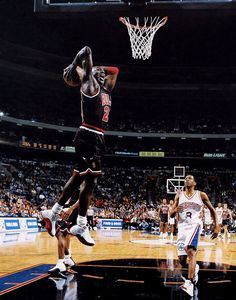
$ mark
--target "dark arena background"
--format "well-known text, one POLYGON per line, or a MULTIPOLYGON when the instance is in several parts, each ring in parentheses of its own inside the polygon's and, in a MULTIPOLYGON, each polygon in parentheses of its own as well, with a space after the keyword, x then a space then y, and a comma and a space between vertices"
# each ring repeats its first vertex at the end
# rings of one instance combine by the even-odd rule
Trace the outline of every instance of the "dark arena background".
POLYGON ((179 299, 210 300, 235 299, 236 269, 236 114, 236 1, 191 1, 97 0, 75 0, 67 2, 62 0, 0 0, 0 206, 0 253, 1 257, 0 284, 0 299, 65 299, 69 300, 112 299, 179 299), (62 78, 63 69, 69 65, 78 51, 86 45, 92 49, 94 65, 117 66, 119 70, 117 84, 112 94, 112 108, 108 130, 105 134, 106 150, 103 162, 103 175, 98 180, 91 205, 94 213, 94 228, 89 232, 96 242, 94 247, 83 246, 76 238, 71 238, 71 252, 76 265, 64 275, 50 276, 47 271, 57 263, 57 241, 55 237, 50 237, 39 221, 40 210, 52 207, 71 173, 75 156, 72 140, 81 121, 80 94, 78 88, 69 87, 62 78), (172 236, 169 230, 166 238, 161 237, 157 211, 163 199, 173 200, 175 196, 175 186, 182 188, 184 175, 193 174, 197 182, 197 188, 207 193, 214 207, 221 203, 227 203, 232 215, 228 229, 230 234, 221 233, 217 239, 210 240, 211 230, 207 225, 202 232, 197 257, 199 268, 199 281, 192 298, 180 289, 186 270, 180 267, 176 249, 176 225, 172 236), (127 28, 119 21, 119 17, 130 17, 131 21, 146 16, 168 16, 168 22, 157 31, 153 40, 151 57, 145 60, 133 58, 127 28))

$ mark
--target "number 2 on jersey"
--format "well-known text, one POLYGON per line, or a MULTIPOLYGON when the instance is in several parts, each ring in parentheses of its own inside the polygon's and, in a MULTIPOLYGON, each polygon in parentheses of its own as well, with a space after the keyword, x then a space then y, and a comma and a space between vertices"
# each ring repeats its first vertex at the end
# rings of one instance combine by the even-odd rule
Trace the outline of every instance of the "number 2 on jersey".
POLYGON ((104 112, 103 116, 102 121, 107 123, 109 119, 110 107, 108 106, 104 106, 104 112))

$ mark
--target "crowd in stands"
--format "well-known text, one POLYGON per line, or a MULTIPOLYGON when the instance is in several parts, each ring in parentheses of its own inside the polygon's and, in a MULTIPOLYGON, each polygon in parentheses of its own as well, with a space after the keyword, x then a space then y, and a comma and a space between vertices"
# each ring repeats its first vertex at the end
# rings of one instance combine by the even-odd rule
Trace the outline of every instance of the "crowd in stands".
MULTIPOLYGON (((230 101, 227 102, 222 100, 215 103, 219 109, 213 109, 212 100, 206 101, 194 101, 188 104, 186 99, 181 102, 177 101, 173 103, 172 99, 168 99, 164 102, 154 101, 147 101, 147 104, 143 106, 142 101, 138 102, 133 99, 122 99, 124 105, 120 104, 112 110, 109 121, 109 125, 108 129, 111 131, 119 131, 145 133, 180 133, 213 134, 229 134, 236 133, 236 127, 233 107, 234 103, 230 101), (168 101, 171 102, 167 106, 168 101), (125 109, 122 108, 125 104, 125 109)), ((51 102, 47 103, 47 109, 40 105, 42 99, 39 99, 39 103, 30 102, 22 108, 16 106, 24 104, 9 105, 7 101, 1 104, 0 110, 5 115, 35 122, 41 122, 64 126, 77 127, 80 123, 80 108, 74 110, 74 104, 68 105, 62 109, 51 102)), ((74 97, 77 97, 76 92, 74 97)), ((114 102, 119 100, 115 99, 114 102)))
POLYGON ((173 122, 172 118, 165 119, 163 118, 158 120, 157 117, 152 120, 139 120, 133 116, 122 121, 114 122, 109 126, 110 130, 119 131, 145 133, 184 133, 209 134, 231 134, 236 132, 236 126, 234 120, 230 119, 221 121, 213 118, 203 118, 193 119, 189 120, 186 116, 183 116, 173 122))
MULTIPOLYGON (((216 134, 231 134, 236 133, 236 125, 233 118, 229 117, 226 119, 220 119, 216 117, 203 117, 193 118, 189 119, 188 116, 180 115, 177 117, 172 116, 168 113, 165 118, 162 113, 152 118, 148 118, 142 119, 137 116, 133 115, 128 115, 123 121, 119 114, 119 118, 112 118, 108 129, 111 131, 134 132, 141 133, 173 133, 216 134)), ((53 119, 47 116, 40 117, 40 115, 34 116, 30 118, 31 122, 40 122, 63 126, 78 127, 79 123, 79 119, 77 115, 72 118, 68 121, 63 119, 61 115, 56 116, 54 112, 53 119), (73 119, 76 122, 72 122, 73 119)), ((29 119, 27 115, 7 114, 7 115, 20 118, 25 120, 29 119)))
MULTIPOLYGON (((104 167, 104 175, 99 179, 92 204, 96 218, 122 218, 126 224, 139 224, 146 221, 155 223, 156 213, 156 209, 163 198, 170 200, 174 198, 174 194, 168 194, 166 190, 166 180, 173 177, 173 170, 167 169, 155 169, 148 167, 145 169, 138 167, 126 168, 115 166, 111 167, 104 167)), ((54 161, 25 160, 13 158, 2 157, 0 165, 0 216, 16 216, 20 217, 33 216, 38 216, 38 212, 43 209, 50 208, 55 202, 72 170, 72 165, 69 163, 54 161)), ((205 191, 209 196, 214 206, 219 202, 226 202, 235 214, 236 212, 236 175, 235 171, 222 169, 206 170, 194 169, 190 171, 196 176, 199 189, 205 191)))

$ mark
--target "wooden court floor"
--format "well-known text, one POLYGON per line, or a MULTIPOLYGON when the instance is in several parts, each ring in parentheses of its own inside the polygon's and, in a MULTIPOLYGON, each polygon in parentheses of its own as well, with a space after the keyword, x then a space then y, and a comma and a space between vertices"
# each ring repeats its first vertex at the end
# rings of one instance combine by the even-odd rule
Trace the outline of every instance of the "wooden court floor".
MULTIPOLYGON (((129 295, 129 299, 157 299, 184 300, 189 298, 179 292, 180 283, 184 270, 180 269, 177 257, 175 241, 168 237, 165 241, 157 235, 139 231, 117 230, 99 230, 90 232, 96 242, 94 247, 83 246, 75 237, 71 238, 72 255, 77 264, 76 269, 77 273, 70 283, 64 279, 56 279, 48 278, 47 270, 57 262, 57 241, 55 237, 51 237, 45 232, 0 234, 0 241, 1 245, 0 249, 1 261, 0 278, 6 278, 6 274, 19 274, 24 277, 24 269, 30 269, 32 274, 40 277, 33 283, 27 284, 27 288, 22 285, 4 294, 2 299, 18 299, 22 297, 35 300, 46 298, 70 300, 85 299, 119 299, 125 295, 129 295)), ((230 239, 218 239, 212 240, 207 237, 201 237, 197 257, 200 267, 198 292, 191 300, 220 300, 233 298, 236 281, 236 234, 232 234, 230 239), (226 297, 225 291, 231 294, 231 297, 226 297)), ((4 284, 17 284, 9 281, 2 284, 4 290, 4 284)))
MULTIPOLYGON (((71 237, 71 245, 72 255, 76 263, 80 263, 103 260, 116 259, 177 259, 175 240, 171 241, 169 237, 165 240, 160 239, 158 235, 150 234, 140 231, 116 230, 100 230, 96 231, 92 231, 91 234, 96 243, 94 247, 83 246, 75 237, 71 237)), ((0 250, 1 264, 0 275, 26 268, 32 265, 41 264, 55 264, 57 261, 57 239, 48 235, 46 232, 40 232, 38 233, 29 233, 13 234, 6 236, 6 234, 1 234, 0 241, 1 245, 0 250)), ((198 260, 206 263, 211 262, 218 265, 222 264, 236 266, 236 234, 231 234, 231 239, 218 239, 212 240, 208 238, 201 237, 197 258, 198 260)))

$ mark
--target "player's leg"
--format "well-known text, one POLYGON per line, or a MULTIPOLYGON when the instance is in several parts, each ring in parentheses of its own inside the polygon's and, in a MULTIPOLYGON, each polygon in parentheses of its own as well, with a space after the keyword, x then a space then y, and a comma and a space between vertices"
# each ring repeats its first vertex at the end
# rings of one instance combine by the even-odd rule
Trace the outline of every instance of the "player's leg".
POLYGON ((163 238, 166 239, 168 234, 168 224, 169 223, 165 222, 163 228, 163 238))
POLYGON ((77 225, 75 225, 70 228, 70 232, 71 234, 76 236, 83 244, 90 246, 94 246, 95 242, 90 235, 89 230, 87 224, 87 216, 86 218, 87 211, 92 199, 93 195, 93 191, 96 185, 97 181, 97 179, 95 175, 91 174, 87 174, 84 178, 84 179, 80 187, 80 205, 78 210, 77 225))
POLYGON ((79 212, 79 216, 85 217, 86 218, 85 222, 87 225, 87 219, 86 217, 87 211, 93 197, 93 192, 95 187, 97 183, 97 178, 96 176, 92 174, 87 174, 83 182, 80 187, 80 205, 78 210, 79 212))
POLYGON ((80 186, 81 181, 80 174, 74 170, 71 177, 70 178, 65 185, 61 194, 59 198, 58 203, 60 206, 64 206, 65 204, 68 200, 73 194, 80 186))
POLYGON ((60 196, 59 201, 54 204, 51 210, 46 210, 41 212, 42 217, 45 223, 45 227, 48 232, 51 236, 55 236, 56 232, 56 222, 60 213, 63 208, 63 206, 78 188, 79 188, 81 179, 78 172, 73 171, 72 175, 65 185, 63 190, 60 196))
POLYGON ((179 225, 178 227, 177 240, 176 244, 177 248, 177 252, 180 264, 181 264, 182 268, 186 268, 187 270, 187 253, 185 247, 185 242, 186 236, 185 231, 183 227, 179 225))
POLYGON ((225 233, 226 229, 226 224, 224 219, 222 222, 222 230, 221 228, 222 233, 222 237, 224 240, 225 236, 226 231, 225 233))
MULTIPOLYGON (((187 259, 187 254, 184 248, 183 239, 184 239, 182 235, 182 237, 178 236, 177 241, 177 249, 179 261, 182 268, 186 269, 188 268, 187 259)), ((181 285, 180 288, 181 289, 187 293, 192 297, 193 295, 194 286, 191 280, 185 278, 187 277, 182 276, 183 280, 184 280, 184 284, 181 285)))
POLYGON ((195 248, 190 246, 189 246, 187 251, 188 259, 188 279, 192 281, 193 283, 195 275, 196 261, 196 254, 197 252, 195 248))
POLYGON ((219 238, 222 237, 222 218, 219 222, 218 220, 219 232, 218 236, 219 238))
POLYGON ((230 239, 231 235, 230 237, 229 226, 231 226, 231 222, 229 219, 227 222, 227 238, 230 239))
POLYGON ((66 241, 65 237, 63 233, 59 231, 57 231, 56 235, 58 242, 58 260, 56 265, 48 271, 49 274, 54 275, 60 274, 61 276, 66 270, 66 266, 64 263, 64 255, 65 251, 66 241))
MULTIPOLYGON (((67 221, 67 231, 65 231, 69 234, 66 234, 65 239, 65 243, 64 260, 64 264, 68 267, 70 268, 74 266, 75 264, 75 263, 72 257, 71 252, 71 236, 69 233, 69 228, 76 224, 77 217, 78 213, 78 209, 74 209, 70 216, 69 217, 67 221)), ((76 193, 76 197, 77 199, 77 195, 76 193)))
POLYGON ((90 246, 94 246, 95 242, 90 235, 89 230, 87 224, 87 219, 86 215, 93 196, 93 192, 97 182, 97 177, 102 174, 101 167, 101 158, 104 152, 104 137, 98 134, 82 129, 81 128, 76 136, 75 143, 75 148, 77 157, 78 165, 78 170, 81 176, 80 193, 79 197, 80 199, 80 203, 78 211, 77 225, 71 227, 70 232, 71 234, 76 236, 83 244, 90 246))
POLYGON ((200 237, 200 234, 202 230, 202 224, 196 224, 195 226, 194 224, 192 230, 190 230, 187 238, 186 239, 186 243, 185 247, 187 250, 187 252, 189 260, 189 267, 188 278, 195 284, 197 283, 198 279, 198 275, 199 267, 196 262, 196 259, 197 249, 200 237))
POLYGON ((171 239, 173 239, 174 229, 174 224, 171 223, 170 226, 170 235, 171 239))
POLYGON ((64 260, 64 264, 67 265, 65 266, 70 268, 72 267, 76 264, 75 263, 72 257, 71 253, 71 249, 70 244, 71 246, 70 239, 71 238, 70 234, 67 234, 65 237, 65 243, 64 260))
POLYGON ((160 221, 160 237, 163 238, 163 235, 164 225, 162 221, 160 221))
MULTIPOLYGON (((188 278, 182 276, 183 280, 184 280, 184 284, 181 285, 180 288, 181 289, 192 297, 193 296, 194 286, 194 285, 191 279, 189 279, 190 270, 191 268, 191 271, 193 266, 190 267, 188 263, 188 278)), ((179 256, 180 263, 182 267, 187 265, 187 255, 183 255, 179 256)))
POLYGON ((202 228, 200 224, 195 224, 197 225, 187 226, 179 226, 178 231, 178 238, 177 243, 178 255, 181 256, 185 254, 187 254, 188 258, 188 277, 180 288, 190 295, 192 298, 194 289, 194 284, 196 284, 198 280, 198 275, 199 267, 196 263, 196 253, 199 239, 201 231, 202 228))
POLYGON ((228 230, 228 225, 227 220, 225 220, 223 228, 223 234, 222 238, 226 238, 227 237, 228 239, 228 233, 229 235, 228 230))

